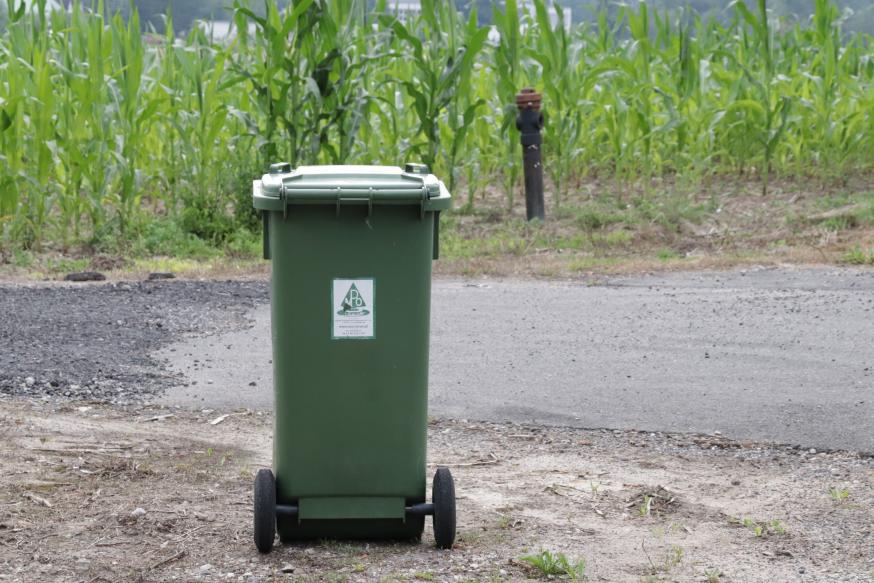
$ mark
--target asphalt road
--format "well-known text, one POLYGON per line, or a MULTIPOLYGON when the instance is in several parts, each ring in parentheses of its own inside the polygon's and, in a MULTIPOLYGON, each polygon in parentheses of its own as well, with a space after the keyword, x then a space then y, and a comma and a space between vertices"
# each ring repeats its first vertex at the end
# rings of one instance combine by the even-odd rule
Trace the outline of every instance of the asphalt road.
MULTIPOLYGON (((820 269, 768 269, 726 273, 684 273, 650 277, 615 279, 599 284, 522 281, 435 281, 433 288, 430 406, 431 415, 480 420, 506 420, 585 427, 709 433, 717 431, 730 438, 773 441, 817 448, 874 451, 874 270, 820 269)), ((185 340, 165 347, 157 355, 194 383, 170 390, 163 399, 172 405, 270 407, 272 402, 269 308, 263 304, 250 312, 253 328, 185 340)))

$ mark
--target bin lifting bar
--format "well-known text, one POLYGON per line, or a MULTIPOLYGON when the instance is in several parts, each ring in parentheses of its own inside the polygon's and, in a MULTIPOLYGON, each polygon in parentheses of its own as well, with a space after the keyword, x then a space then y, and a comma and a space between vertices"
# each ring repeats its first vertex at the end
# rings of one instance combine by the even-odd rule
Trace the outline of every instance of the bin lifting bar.
MULTIPOLYGON (((434 514, 434 503, 418 503, 405 507, 405 514, 413 516, 430 516, 434 514)), ((293 518, 298 517, 299 513, 299 506, 293 505, 288 505, 276 504, 276 514, 293 518)))
POLYGON ((434 503, 417 503, 419 504, 414 504, 405 508, 405 513, 409 515, 416 515, 429 516, 434 515, 434 503))

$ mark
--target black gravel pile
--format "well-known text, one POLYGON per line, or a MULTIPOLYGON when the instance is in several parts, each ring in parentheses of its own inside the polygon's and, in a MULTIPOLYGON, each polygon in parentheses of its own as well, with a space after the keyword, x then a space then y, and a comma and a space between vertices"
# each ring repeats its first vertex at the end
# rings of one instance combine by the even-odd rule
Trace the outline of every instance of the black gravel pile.
POLYGON ((156 281, 137 283, 117 283, 76 288, 53 286, 0 286, 0 394, 45 398, 80 399, 123 404, 146 401, 172 384, 174 378, 149 356, 154 351, 184 334, 205 334, 247 324, 244 314, 257 304, 268 301, 267 282, 208 282, 156 281))

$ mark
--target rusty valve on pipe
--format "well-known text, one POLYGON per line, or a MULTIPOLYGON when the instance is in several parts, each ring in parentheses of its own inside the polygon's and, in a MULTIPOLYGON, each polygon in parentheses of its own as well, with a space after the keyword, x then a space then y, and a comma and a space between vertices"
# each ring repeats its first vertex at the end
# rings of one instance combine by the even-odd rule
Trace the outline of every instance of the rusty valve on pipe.
POLYGON ((542 158, 541 153, 543 118, 541 109, 542 96, 532 88, 524 88, 516 97, 516 104, 518 111, 516 126, 521 134, 521 142, 523 149, 523 158, 526 204, 526 216, 529 221, 536 218, 543 220, 545 216, 542 158))

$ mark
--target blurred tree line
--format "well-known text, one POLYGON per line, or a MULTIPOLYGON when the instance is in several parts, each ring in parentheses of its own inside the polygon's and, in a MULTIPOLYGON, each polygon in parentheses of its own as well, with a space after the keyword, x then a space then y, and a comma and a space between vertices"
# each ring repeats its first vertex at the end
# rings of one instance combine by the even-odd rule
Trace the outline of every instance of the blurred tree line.
MULTIPOLYGON (((728 19, 733 14, 732 3, 726 0, 650 0, 646 2, 653 8, 673 10, 681 10, 687 6, 701 14, 711 16, 719 20, 728 19)), ((848 32, 862 32, 874 35, 874 3, 870 0, 834 0, 835 4, 853 18, 846 18, 843 29, 848 32)), ((815 0, 768 0, 768 7, 775 14, 790 21, 797 20, 804 22, 814 13, 815 0)), ((567 0, 561 4, 572 8, 575 22, 592 19, 593 5, 614 11, 617 3, 612 0, 567 0)), ((626 0, 626 4, 636 6, 641 0, 626 0)), ((751 8, 757 4, 757 0, 745 0, 751 8)))
MULTIPOLYGON (((688 7, 703 15, 712 16, 718 20, 730 18, 733 13, 730 0, 647 0, 647 4, 653 9, 678 11, 688 7)), ((843 26, 846 31, 874 34, 874 0, 833 0, 839 7, 852 17, 847 19, 843 26)), ((571 9, 574 22, 594 21, 596 13, 603 8, 615 14, 620 3, 636 7, 642 0, 559 0, 559 5, 571 9)), ((768 0, 768 7, 777 15, 790 21, 797 20, 806 21, 814 12, 815 0, 768 0)), ((504 4, 499 0, 456 0, 467 14, 472 8, 476 10, 481 22, 490 24, 493 3, 504 4)), ((757 4, 757 0, 744 0, 752 8, 757 4)), ((407 3, 411 0, 400 0, 407 3)))
MULTIPOLYGON (((198 0, 194 1, 184 0, 134 0, 144 27, 152 26, 159 32, 164 32, 164 21, 168 8, 172 9, 175 30, 182 31, 190 29, 193 21, 198 19, 215 20, 230 20, 226 6, 232 3, 224 0, 198 0)), ((130 11, 130 0, 108 0, 107 5, 112 12, 119 10, 126 17, 130 11)))
MULTIPOLYGON (((175 29, 180 32, 190 29, 193 21, 199 19, 229 20, 230 0, 134 0, 144 27, 153 27, 161 33, 164 29, 164 17, 168 8, 172 8, 175 29)), ((681 10, 687 6, 704 15, 712 16, 718 19, 727 18, 732 12, 728 0, 648 0, 649 6, 662 10, 681 10)), ((835 0, 838 6, 853 16, 844 22, 844 29, 849 32, 860 32, 874 34, 874 2, 870 0, 835 0)), ((618 2, 614 0, 559 0, 560 5, 571 9, 574 22, 593 20, 595 13, 602 8, 615 13, 618 2)), ((804 21, 813 13, 815 0, 768 0, 769 8, 776 14, 789 20, 798 19, 804 21)), ((503 4, 502 0, 455 0, 465 14, 475 9, 481 23, 490 24, 492 19, 492 8, 494 3, 503 4)), ((130 11, 130 0, 106 0, 107 7, 112 12, 119 11, 126 16, 130 11)), ((6 1, 0 0, 0 29, 6 23, 6 1)), ((389 6, 397 2, 410 3, 416 0, 387 0, 389 6)), ((252 4, 256 9, 263 5, 263 0, 252 0, 252 4)), ((642 0, 625 0, 624 3, 636 6, 642 0)), ((377 0, 368 0, 368 9, 372 9, 377 0)), ((288 0, 275 0, 280 4, 287 4, 288 0)), ((746 0, 749 5, 754 5, 757 0, 746 0)))

